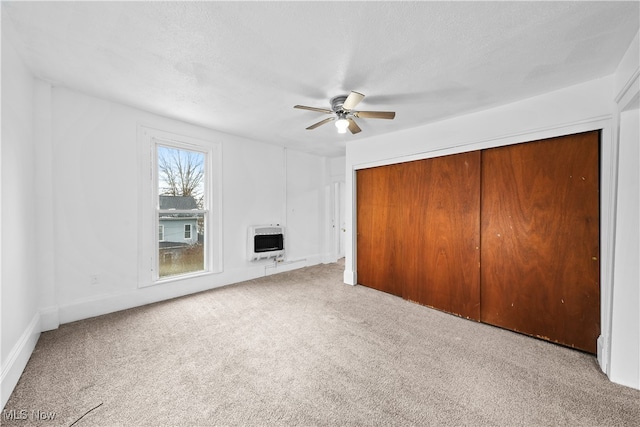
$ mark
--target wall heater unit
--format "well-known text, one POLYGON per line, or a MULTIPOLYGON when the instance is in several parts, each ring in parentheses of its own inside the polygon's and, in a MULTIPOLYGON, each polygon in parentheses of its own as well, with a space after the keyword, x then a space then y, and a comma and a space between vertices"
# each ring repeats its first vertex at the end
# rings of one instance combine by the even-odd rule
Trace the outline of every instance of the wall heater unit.
POLYGON ((248 252, 248 261, 270 258, 274 258, 280 260, 284 259, 285 254, 284 241, 284 227, 277 225, 265 225, 261 226, 250 226, 248 232, 248 240, 247 244, 248 252))

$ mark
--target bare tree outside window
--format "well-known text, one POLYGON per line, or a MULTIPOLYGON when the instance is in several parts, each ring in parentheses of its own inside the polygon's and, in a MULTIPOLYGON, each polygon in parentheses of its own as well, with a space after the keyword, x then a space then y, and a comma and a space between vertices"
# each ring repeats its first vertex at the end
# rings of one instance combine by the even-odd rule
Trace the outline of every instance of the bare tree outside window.
POLYGON ((159 146, 158 153, 159 193, 164 195, 177 196, 190 196, 194 198, 199 208, 203 209, 204 183, 204 154, 185 150, 159 146))

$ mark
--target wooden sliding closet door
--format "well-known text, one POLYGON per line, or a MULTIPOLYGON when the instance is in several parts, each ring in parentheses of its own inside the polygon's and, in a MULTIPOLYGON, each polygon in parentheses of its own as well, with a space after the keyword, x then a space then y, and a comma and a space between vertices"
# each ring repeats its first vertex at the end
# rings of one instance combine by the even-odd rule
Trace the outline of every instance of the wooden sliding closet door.
POLYGON ((486 150, 482 154, 481 260, 481 320, 485 322, 590 352, 596 353, 596 340, 600 331, 599 261, 599 131, 486 150))
POLYGON ((465 317, 480 320, 480 268, 479 263, 480 249, 480 151, 361 170, 357 171, 357 261, 358 283, 370 287, 397 295, 416 302, 465 317))
POLYGON ((403 209, 404 241, 403 298, 478 321, 480 316, 480 152, 472 152, 404 163, 403 209))
POLYGON ((393 165, 361 170, 357 171, 357 271, 358 283, 372 288, 399 296, 402 296, 402 283, 400 277, 402 255, 401 257, 402 224, 400 220, 401 204, 401 169, 400 165, 393 165))

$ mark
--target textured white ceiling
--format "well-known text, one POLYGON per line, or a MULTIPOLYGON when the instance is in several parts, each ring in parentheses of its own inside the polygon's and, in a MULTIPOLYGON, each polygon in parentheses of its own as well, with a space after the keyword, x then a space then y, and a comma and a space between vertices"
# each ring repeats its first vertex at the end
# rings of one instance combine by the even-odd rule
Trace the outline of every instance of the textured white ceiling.
POLYGON ((35 75, 55 84, 231 134, 329 156, 343 155, 348 141, 400 130, 523 98, 612 74, 639 26, 640 2, 173 2, 2 2, 3 32, 8 34, 35 75), (355 90, 367 95, 357 109, 397 111, 396 120, 358 119, 362 133, 339 135, 331 124, 307 132, 304 128, 326 117, 320 113, 292 109, 297 104, 329 108, 329 98, 355 90))

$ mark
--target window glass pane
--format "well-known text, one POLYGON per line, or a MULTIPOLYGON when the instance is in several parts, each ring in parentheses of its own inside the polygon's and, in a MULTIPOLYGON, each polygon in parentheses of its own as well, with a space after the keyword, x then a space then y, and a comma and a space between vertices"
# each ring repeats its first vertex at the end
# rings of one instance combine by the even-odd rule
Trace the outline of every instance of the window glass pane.
POLYGON ((159 223, 164 229, 164 240, 159 243, 158 261, 160 278, 170 276, 201 271, 205 270, 204 254, 205 215, 201 213, 195 214, 183 214, 160 213, 158 217, 159 223), (186 233, 187 227, 191 232, 186 233))
POLYGON ((160 209, 203 209, 204 200, 205 166, 205 157, 204 153, 158 145, 158 183, 159 205, 160 209))
POLYGON ((205 153, 174 147, 157 145, 157 189, 159 197, 158 204, 158 224, 162 229, 162 238, 158 245, 158 278, 196 272, 205 270, 204 228, 206 213, 201 211, 205 208, 205 153))

